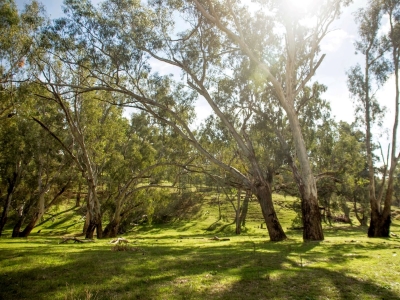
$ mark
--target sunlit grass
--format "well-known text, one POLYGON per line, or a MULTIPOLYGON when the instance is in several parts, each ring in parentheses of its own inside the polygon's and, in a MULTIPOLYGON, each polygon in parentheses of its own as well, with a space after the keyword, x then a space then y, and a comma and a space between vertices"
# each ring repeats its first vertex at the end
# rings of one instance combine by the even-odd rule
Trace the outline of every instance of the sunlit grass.
MULTIPOLYGON (((80 244, 58 244, 67 228, 67 234, 79 233, 81 228, 69 226, 79 220, 74 214, 74 210, 67 210, 59 215, 59 227, 54 227, 51 235, 45 222, 29 239, 0 238, 0 299, 400 299, 400 239, 396 237, 385 239, 370 239, 366 237, 366 229, 357 226, 341 225, 325 228, 326 239, 322 242, 302 242, 301 231, 288 230, 289 240, 277 243, 269 242, 265 229, 258 228, 261 220, 256 202, 252 203, 247 228, 240 236, 234 235, 233 214, 226 205, 223 210, 226 217, 218 221, 218 206, 209 202, 204 204, 201 212, 190 222, 178 221, 171 224, 140 226, 124 236, 130 241, 129 247, 135 251, 111 251, 112 247, 108 240, 98 240, 94 243, 80 244), (209 239, 215 235, 227 237, 230 241, 216 241, 209 239), (216 221, 218 225, 212 231, 209 227, 216 221), (65 217, 70 213, 71 219, 65 217)), ((283 198, 277 200, 282 202, 279 211, 284 228, 288 228, 295 213, 284 206, 294 199, 283 198)), ((400 236, 400 225, 397 220, 392 227, 392 232, 400 236)))

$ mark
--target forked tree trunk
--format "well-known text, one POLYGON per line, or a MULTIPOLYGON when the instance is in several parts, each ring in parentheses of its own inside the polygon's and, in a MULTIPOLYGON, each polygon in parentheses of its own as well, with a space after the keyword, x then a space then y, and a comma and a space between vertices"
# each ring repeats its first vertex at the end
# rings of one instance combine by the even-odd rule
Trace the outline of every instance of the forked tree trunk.
POLYGON ((101 216, 99 212, 93 211, 89 214, 90 216, 85 237, 88 239, 93 239, 94 233, 96 229, 97 238, 99 239, 102 238, 102 231, 103 233, 102 225, 101 216))
POLYGON ((267 228, 271 241, 281 241, 287 238, 281 226, 275 211, 272 199, 272 193, 270 188, 265 181, 264 185, 253 186, 253 192, 256 196, 259 201, 264 219, 266 223, 267 228))
POLYGON ((368 229, 368 237, 389 237, 390 235, 391 215, 382 213, 382 214, 375 210, 371 210, 371 216, 370 225, 368 229))
POLYGON ((370 225, 368 229, 368 237, 390 237, 391 215, 391 203, 393 195, 394 187, 393 185, 394 181, 394 170, 397 163, 392 165, 389 174, 388 183, 386 191, 384 205, 383 210, 380 210, 381 206, 377 204, 380 203, 375 199, 376 202, 373 206, 371 202, 371 216, 370 225))

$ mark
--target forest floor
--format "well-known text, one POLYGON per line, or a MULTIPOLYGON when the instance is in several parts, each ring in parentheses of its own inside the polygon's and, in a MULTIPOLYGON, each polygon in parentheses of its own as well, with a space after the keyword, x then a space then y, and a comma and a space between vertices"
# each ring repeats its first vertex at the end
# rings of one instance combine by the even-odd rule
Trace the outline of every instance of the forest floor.
POLYGON ((257 203, 251 204, 248 223, 240 236, 235 235, 231 214, 225 215, 218 221, 218 208, 213 201, 206 202, 193 219, 158 225, 140 225, 122 236, 130 242, 119 246, 110 245, 110 239, 97 240, 93 243, 60 243, 63 236, 76 236, 81 229, 82 222, 74 209, 63 207, 49 220, 42 222, 30 237, 13 239, 6 237, 0 238, 0 299, 400 299, 400 222, 396 219, 392 226, 393 237, 385 239, 370 239, 366 237, 366 228, 344 224, 325 225, 325 240, 321 242, 302 242, 301 231, 287 229, 295 214, 289 204, 293 200, 281 197, 275 200, 279 203, 278 213, 289 238, 282 242, 269 242, 266 229, 261 229, 257 203), (214 240, 215 236, 228 240, 214 240))

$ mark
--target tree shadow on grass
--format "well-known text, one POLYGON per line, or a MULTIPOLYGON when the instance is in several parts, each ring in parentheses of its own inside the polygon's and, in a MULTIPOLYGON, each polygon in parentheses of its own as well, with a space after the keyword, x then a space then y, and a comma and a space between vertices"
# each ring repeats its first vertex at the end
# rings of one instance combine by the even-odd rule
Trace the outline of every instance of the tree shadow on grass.
MULTIPOLYGON (((291 240, 282 243, 243 241, 223 243, 207 241, 189 244, 184 244, 171 240, 168 245, 128 245, 131 251, 111 251, 111 245, 98 244, 90 245, 70 244, 52 245, 48 247, 11 249, 0 252, 0 274, 1 280, 0 299, 85 299, 90 294, 93 299, 316 299, 320 298, 339 299, 362 299, 362 295, 378 299, 400 299, 398 294, 370 280, 360 279, 350 275, 352 271, 344 268, 340 271, 332 270, 345 265, 355 259, 368 261, 368 257, 361 255, 354 257, 341 255, 356 250, 355 245, 349 244, 331 246, 318 243, 301 243, 291 240)), ((371 251, 388 248, 383 245, 378 244, 370 246, 363 245, 371 251)))
MULTIPOLYGON (((58 216, 74 210, 76 209, 76 207, 72 207, 68 209, 57 213, 55 214, 49 214, 52 215, 35 226, 36 227, 40 226, 46 223, 51 220, 56 220, 54 219, 58 216)), ((70 218, 70 216, 67 217, 70 218)))

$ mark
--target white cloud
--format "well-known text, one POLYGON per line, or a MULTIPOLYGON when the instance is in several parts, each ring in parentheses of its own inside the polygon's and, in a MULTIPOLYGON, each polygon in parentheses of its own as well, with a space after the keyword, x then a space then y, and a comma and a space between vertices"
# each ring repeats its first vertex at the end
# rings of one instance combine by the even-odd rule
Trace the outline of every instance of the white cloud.
POLYGON ((354 36, 353 36, 346 31, 342 29, 337 29, 330 32, 321 43, 321 49, 324 53, 329 52, 334 52, 338 51, 343 44, 351 42, 354 38, 354 36))

